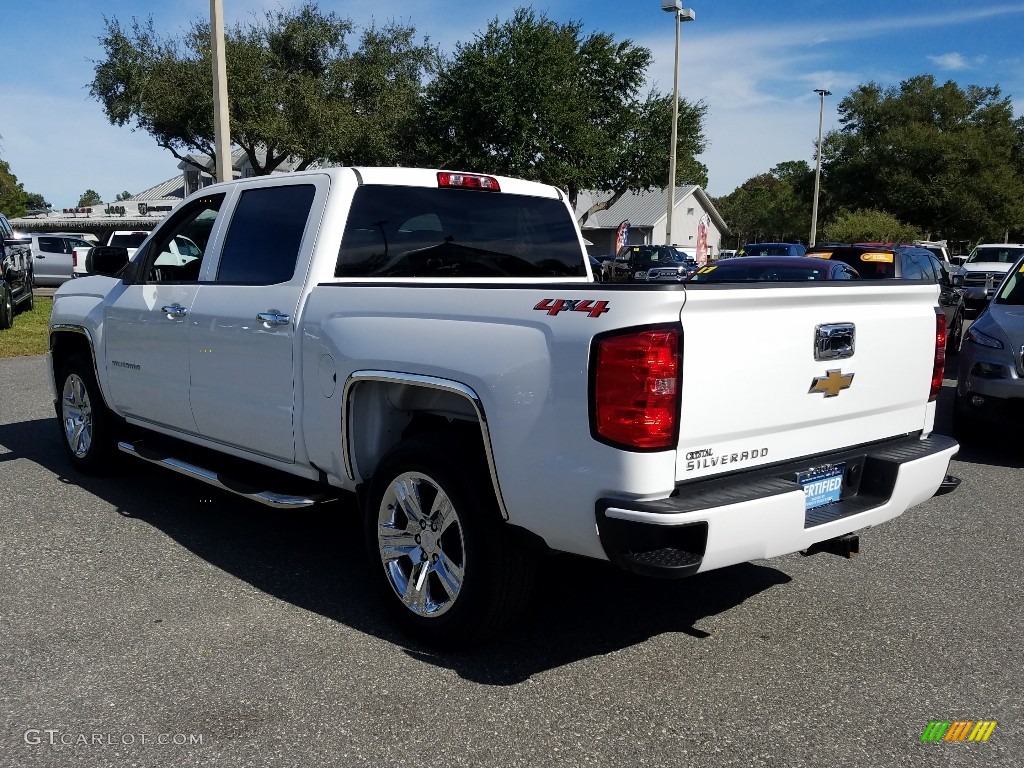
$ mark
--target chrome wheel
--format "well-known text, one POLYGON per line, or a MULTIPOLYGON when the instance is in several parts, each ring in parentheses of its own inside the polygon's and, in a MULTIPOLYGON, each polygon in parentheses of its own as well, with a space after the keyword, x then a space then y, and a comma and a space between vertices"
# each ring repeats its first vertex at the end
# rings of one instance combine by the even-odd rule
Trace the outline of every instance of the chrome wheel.
POLYGON ((382 497, 377 516, 377 543, 382 564, 389 584, 406 608, 417 616, 431 618, 443 615, 453 606, 462 591, 466 562, 462 522, 448 495, 438 483, 425 474, 409 470, 392 479, 382 497))
POLYGON ((62 414, 64 433, 67 445, 74 456, 81 459, 88 455, 93 442, 93 410, 85 382, 78 374, 72 373, 65 378, 62 395, 62 414))

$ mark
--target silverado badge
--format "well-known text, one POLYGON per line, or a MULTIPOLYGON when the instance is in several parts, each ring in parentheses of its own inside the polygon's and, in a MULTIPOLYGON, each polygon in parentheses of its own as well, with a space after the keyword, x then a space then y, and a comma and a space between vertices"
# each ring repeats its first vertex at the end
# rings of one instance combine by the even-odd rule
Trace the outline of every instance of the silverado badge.
POLYGON ((815 377, 812 381, 809 393, 821 393, 827 398, 837 396, 840 391, 847 389, 851 386, 854 377, 854 373, 844 374, 838 369, 828 370, 826 375, 815 377))

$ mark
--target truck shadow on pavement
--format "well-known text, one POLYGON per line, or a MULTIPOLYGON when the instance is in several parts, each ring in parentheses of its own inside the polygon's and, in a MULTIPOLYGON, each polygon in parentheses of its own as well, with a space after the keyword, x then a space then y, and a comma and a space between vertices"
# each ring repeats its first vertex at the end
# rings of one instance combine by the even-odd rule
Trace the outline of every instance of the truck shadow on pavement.
POLYGON ((392 625, 369 578, 354 500, 291 512, 273 510, 124 456, 118 473, 104 477, 79 476, 66 461, 52 419, 0 425, 0 444, 11 451, 0 455, 0 464, 24 458, 54 473, 60 482, 74 485, 110 504, 120 515, 145 522, 166 534, 194 555, 274 597, 404 648, 410 658, 453 670, 463 678, 486 685, 510 685, 527 680, 535 674, 590 657, 609 654, 667 633, 688 636, 678 642, 692 642, 709 636, 697 626, 702 620, 728 611, 767 589, 791 581, 788 575, 767 565, 745 564, 677 581, 646 579, 622 572, 605 563, 564 555, 546 559, 532 610, 516 627, 491 645, 457 653, 441 653, 409 643, 392 625))

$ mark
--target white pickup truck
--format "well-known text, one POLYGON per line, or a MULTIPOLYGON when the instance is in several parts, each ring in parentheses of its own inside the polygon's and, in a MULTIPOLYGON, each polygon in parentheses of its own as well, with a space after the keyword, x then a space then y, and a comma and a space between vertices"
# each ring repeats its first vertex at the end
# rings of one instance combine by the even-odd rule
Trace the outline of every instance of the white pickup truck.
POLYGON ((854 531, 882 523, 958 482, 945 474, 957 442, 931 433, 943 367, 945 327, 935 284, 896 281, 742 285, 595 283, 567 198, 557 188, 509 178, 416 169, 342 168, 213 184, 187 199, 159 225, 126 266, 127 253, 98 248, 93 275, 64 284, 55 294, 50 326, 50 367, 60 432, 72 464, 85 471, 105 469, 117 449, 276 507, 298 507, 354 491, 362 517, 351 529, 364 537, 386 602, 405 628, 425 641, 458 643, 491 634, 517 615, 529 596, 539 554, 552 549, 610 561, 630 571, 673 578, 795 551, 857 551, 854 531), (197 246, 195 258, 184 258, 169 245, 181 235, 197 246))

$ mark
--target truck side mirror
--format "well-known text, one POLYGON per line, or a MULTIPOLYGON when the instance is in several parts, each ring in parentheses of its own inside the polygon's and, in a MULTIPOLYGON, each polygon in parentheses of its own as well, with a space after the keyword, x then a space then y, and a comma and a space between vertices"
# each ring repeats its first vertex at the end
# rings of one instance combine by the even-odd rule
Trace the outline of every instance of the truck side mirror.
POLYGON ((124 247, 108 246, 95 246, 86 253, 85 266, 87 274, 93 275, 116 276, 127 264, 129 260, 128 249, 124 247))

